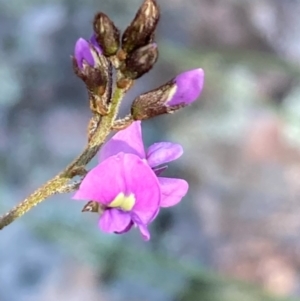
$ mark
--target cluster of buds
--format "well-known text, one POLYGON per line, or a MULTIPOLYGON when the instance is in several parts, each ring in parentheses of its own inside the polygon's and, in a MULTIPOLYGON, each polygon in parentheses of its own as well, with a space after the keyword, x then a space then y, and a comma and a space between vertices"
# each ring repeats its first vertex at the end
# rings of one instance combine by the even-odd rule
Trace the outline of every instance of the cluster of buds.
POLYGON ((156 28, 159 20, 160 14, 159 8, 155 1, 151 0, 146 0, 140 8, 132 22, 125 31, 122 37, 122 50, 120 53, 121 57, 125 58, 121 65, 121 70, 124 75, 132 79, 137 79, 150 70, 156 62, 158 58, 158 49, 157 45, 154 41, 156 28))
MULTIPOLYGON (((155 0, 144 0, 131 23, 127 28, 122 35, 111 19, 107 15, 102 12, 97 13, 93 22, 93 34, 90 40, 85 40, 81 38, 77 41, 75 48, 75 54, 73 59, 75 72, 85 83, 89 92, 90 104, 92 111, 98 113, 102 116, 108 114, 112 95, 113 78, 112 77, 112 68, 116 68, 116 85, 119 89, 128 90, 134 81, 150 70, 154 65, 158 57, 158 47, 154 40, 155 36, 155 32, 160 16, 160 10, 155 0)), ((171 113, 187 105, 196 100, 202 90, 204 75, 202 69, 195 69, 181 74, 160 87, 137 97, 132 104, 130 120, 141 120, 150 118, 165 113, 171 113)), ((129 124, 124 120, 119 120, 119 124, 129 124)))

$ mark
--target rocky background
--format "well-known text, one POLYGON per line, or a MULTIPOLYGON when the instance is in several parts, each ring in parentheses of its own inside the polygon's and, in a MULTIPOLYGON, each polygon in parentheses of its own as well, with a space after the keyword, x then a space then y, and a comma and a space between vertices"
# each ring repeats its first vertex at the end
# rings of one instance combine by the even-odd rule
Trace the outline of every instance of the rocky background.
MULTIPOLYGON (((226 301, 299 300, 300 296, 300 21, 300 0, 156 0, 161 4, 162 15, 157 38, 160 51, 160 60, 152 71, 137 82, 125 101, 123 110, 125 114, 134 97, 165 82, 181 71, 197 67, 205 68, 206 80, 204 92, 198 102, 173 116, 163 116, 144 123, 144 134, 148 144, 163 140, 183 143, 185 155, 169 167, 168 174, 188 179, 190 185, 189 194, 180 205, 169 210, 164 210, 151 228, 152 240, 146 244, 135 230, 123 236, 103 235, 97 228, 95 215, 80 213, 82 203, 73 201, 66 195, 51 198, 0 233, 0 301, 101 301, 199 301, 226 301)), ((0 209, 3 213, 64 167, 83 149, 86 139, 86 127, 90 114, 83 85, 73 74, 69 58, 77 37, 90 37, 92 16, 99 10, 109 14, 120 28, 126 28, 142 0, 26 0, 0 0, 0 209)))

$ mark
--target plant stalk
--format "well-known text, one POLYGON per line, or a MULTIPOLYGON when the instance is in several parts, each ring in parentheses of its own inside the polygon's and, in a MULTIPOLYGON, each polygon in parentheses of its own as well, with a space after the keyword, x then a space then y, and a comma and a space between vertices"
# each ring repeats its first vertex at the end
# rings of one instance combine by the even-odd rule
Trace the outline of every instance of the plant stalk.
POLYGON ((111 131, 113 125, 119 110, 121 102, 125 93, 125 89, 121 89, 116 87, 112 99, 108 115, 102 117, 96 130, 92 137, 91 137, 87 146, 83 152, 69 165, 61 172, 43 185, 7 213, 0 217, 0 230, 11 223, 15 220, 20 217, 47 198, 58 193, 62 193, 70 180, 77 175, 76 170, 80 170, 83 166, 86 166, 97 153, 111 131))

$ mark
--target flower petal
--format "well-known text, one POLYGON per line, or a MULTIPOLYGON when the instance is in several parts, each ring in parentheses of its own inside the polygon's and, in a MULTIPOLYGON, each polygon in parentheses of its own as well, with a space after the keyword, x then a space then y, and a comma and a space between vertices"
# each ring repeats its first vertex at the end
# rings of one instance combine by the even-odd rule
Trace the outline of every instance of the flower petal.
POLYGON ((83 63, 84 61, 90 65, 90 66, 94 66, 95 63, 91 51, 89 43, 85 39, 81 38, 79 38, 76 43, 75 45, 74 56, 77 62, 79 68, 83 68, 83 63))
MULTIPOLYGON (((139 229, 142 236, 145 241, 148 241, 150 238, 150 233, 147 227, 148 226, 144 224, 141 220, 138 215, 134 214, 133 213, 132 218, 134 222, 137 226, 139 229)), ((158 214, 154 213, 156 214, 155 216, 158 214)))
POLYGON ((138 227, 142 236, 145 241, 149 241, 150 239, 150 233, 146 225, 142 224, 139 224, 138 227))
POLYGON ((128 224, 126 228, 121 231, 115 231, 116 234, 122 234, 127 232, 134 226, 134 222, 131 220, 129 224, 128 224))
POLYGON ((185 180, 181 179, 169 178, 158 177, 158 178, 160 185, 162 196, 160 207, 168 207, 173 206, 180 202, 181 200, 186 194, 188 190, 188 184, 185 180))
POLYGON ((159 142, 161 143, 156 143, 152 145, 148 148, 146 157, 149 165, 152 167, 155 167, 162 164, 175 160, 180 157, 183 153, 182 145, 168 142, 159 142))
POLYGON ((131 221, 131 217, 129 213, 128 212, 124 212, 120 210, 116 209, 106 209, 102 215, 99 220, 99 225, 100 229, 104 232, 110 233, 119 232, 124 232, 125 229, 130 229, 129 225, 130 225, 131 221))
POLYGON ((183 103, 187 105, 195 101, 199 96, 202 91, 204 83, 204 71, 201 68, 192 70, 179 74, 173 81, 176 83, 176 90, 174 94, 170 99, 167 104, 169 106, 174 106, 183 103))
POLYGON ((103 146, 99 152, 99 160, 100 162, 111 156, 118 154, 120 152, 135 154, 141 158, 145 158, 145 152, 143 143, 142 139, 141 126, 141 121, 135 121, 130 126, 125 129, 118 132, 103 146))
POLYGON ((126 185, 126 190, 125 194, 128 195, 133 194, 135 198, 135 203, 132 209, 132 212, 137 215, 143 224, 147 224, 152 218, 155 214, 160 205, 161 196, 160 187, 156 174, 154 172, 148 164, 146 160, 141 160, 138 156, 131 154, 125 154, 123 163, 125 167, 123 173, 126 185))
POLYGON ((167 165, 162 165, 164 166, 156 167, 152 168, 156 175, 158 176, 164 172, 168 167, 167 165))
POLYGON ((125 167, 124 164, 124 154, 120 153, 119 155, 110 157, 98 165, 94 168, 90 170, 83 180, 78 190, 73 197, 73 199, 77 199, 92 200, 97 201, 103 204, 107 205, 113 201, 120 193, 124 193, 126 190, 126 185, 125 180, 123 176, 125 167))

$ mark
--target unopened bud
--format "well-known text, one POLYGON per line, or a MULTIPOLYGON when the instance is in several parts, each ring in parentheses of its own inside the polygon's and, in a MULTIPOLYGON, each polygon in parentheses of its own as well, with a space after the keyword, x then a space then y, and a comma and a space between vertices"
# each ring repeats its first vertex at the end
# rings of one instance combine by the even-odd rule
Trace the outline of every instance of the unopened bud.
POLYGON ((81 38, 76 41, 74 54, 73 61, 73 65, 75 74, 83 80, 88 90, 92 104, 91 107, 98 112, 105 112, 107 109, 107 105, 110 99, 111 94, 112 80, 112 66, 110 61, 102 54, 102 50, 96 41, 93 36, 89 42, 81 38))
POLYGON ((153 43, 137 49, 133 52, 128 55, 125 61, 121 67, 121 71, 125 77, 132 79, 136 79, 140 77, 149 71, 153 67, 156 62, 158 58, 158 51, 157 44, 153 43))
POLYGON ((120 32, 111 19, 105 14, 101 12, 95 16, 93 24, 95 34, 95 38, 97 42, 101 45, 103 52, 104 55, 109 56, 116 54, 120 44, 120 32))
POLYGON ((79 68, 82 70, 84 66, 84 64, 87 64, 91 66, 92 67, 94 67, 95 63, 94 57, 92 53, 93 49, 91 47, 89 42, 82 38, 79 38, 76 43, 75 46, 74 53, 74 57, 77 63, 78 68, 79 68))
POLYGON ((146 45, 153 42, 155 29, 159 20, 160 13, 159 8, 155 0, 145 0, 142 5, 139 9, 133 21, 127 28, 124 33, 122 37, 122 48, 125 52, 129 53, 138 48, 146 45))
POLYGON ((102 50, 96 42, 93 36, 90 41, 86 41, 86 40, 82 38, 78 39, 75 45, 74 55, 73 59, 73 63, 75 72, 86 84, 90 88, 102 86, 106 86, 107 82, 108 82, 109 72, 111 68, 110 63, 107 59, 102 53, 102 50))
POLYGON ((196 100, 199 96, 203 88, 204 80, 204 73, 202 69, 195 69, 183 73, 162 86, 156 89, 141 95, 135 99, 132 105, 131 112, 134 120, 143 120, 163 114, 168 113, 172 113, 183 107, 187 106, 196 100))

